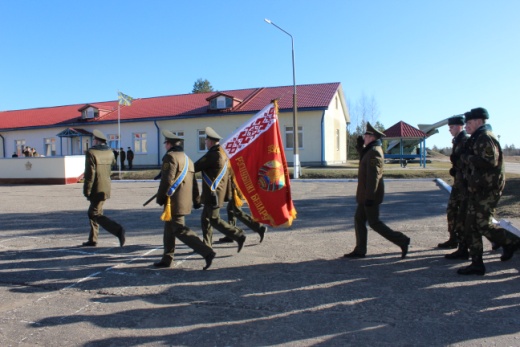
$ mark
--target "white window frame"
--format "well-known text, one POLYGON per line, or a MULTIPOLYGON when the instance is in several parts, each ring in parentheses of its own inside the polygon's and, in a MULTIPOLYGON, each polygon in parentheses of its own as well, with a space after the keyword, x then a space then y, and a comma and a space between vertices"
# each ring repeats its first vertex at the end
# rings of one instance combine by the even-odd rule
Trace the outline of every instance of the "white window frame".
POLYGON ((147 144, 147 133, 143 132, 145 133, 133 133, 132 136, 132 141, 135 154, 146 154, 148 153, 147 144))
POLYGON ((16 152, 19 157, 21 157, 23 156, 22 147, 25 147, 26 143, 26 141, 25 139, 21 139, 19 140, 15 140, 15 146, 16 152))
POLYGON ((205 143, 206 135, 205 130, 201 130, 199 129, 197 130, 198 146, 198 152, 203 152, 207 151, 205 143))
POLYGON ((56 138, 52 137, 50 138, 44 138, 44 150, 43 154, 48 157, 51 156, 56 156, 56 138), (50 154, 49 151, 49 147, 50 149, 50 154))
POLYGON ((107 142, 108 146, 112 148, 112 149, 119 150, 119 135, 117 134, 108 134, 107 137, 107 142))
MULTIPOLYGON (((286 143, 285 141, 286 146, 285 148, 290 150, 294 150, 293 131, 294 127, 292 126, 285 126, 285 137, 286 143), (291 146, 288 145, 291 144, 291 146)), ((303 149, 303 126, 299 125, 298 126, 298 149, 303 149)))

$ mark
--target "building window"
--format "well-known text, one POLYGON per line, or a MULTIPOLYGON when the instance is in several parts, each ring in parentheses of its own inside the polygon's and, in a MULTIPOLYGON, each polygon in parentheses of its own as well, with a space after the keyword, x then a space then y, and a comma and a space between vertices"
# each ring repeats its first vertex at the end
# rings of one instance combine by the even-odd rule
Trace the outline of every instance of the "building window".
POLYGON ((97 108, 91 107, 89 107, 82 111, 82 117, 85 119, 90 119, 99 117, 99 111, 97 108))
POLYGON ((147 134, 145 133, 134 133, 133 136, 133 146, 136 154, 139 153, 144 154, 142 153, 147 153, 147 134))
POLYGON ((25 140, 15 140, 15 144, 16 152, 19 157, 21 157, 23 156, 23 152, 25 145, 25 140))
POLYGON ((184 131, 171 131, 173 134, 184 139, 184 131))
MULTIPOLYGON (((295 129, 291 126, 287 126, 286 125, 285 130, 286 149, 293 149, 294 147, 293 129, 295 129)), ((299 149, 303 148, 303 130, 302 126, 298 126, 298 147, 299 149)))
POLYGON ((198 130, 198 151, 205 151, 206 149, 205 141, 206 137, 206 135, 205 130, 198 130))
POLYGON ((336 129, 336 134, 335 132, 336 138, 336 151, 339 151, 340 149, 340 130, 338 129, 336 129))
POLYGON ((56 154, 56 139, 54 138, 44 138, 44 155, 48 157, 49 156, 55 156, 56 154))
POLYGON ((108 134, 108 138, 107 136, 108 141, 107 142, 108 146, 112 148, 113 149, 119 149, 119 136, 116 134, 108 134))

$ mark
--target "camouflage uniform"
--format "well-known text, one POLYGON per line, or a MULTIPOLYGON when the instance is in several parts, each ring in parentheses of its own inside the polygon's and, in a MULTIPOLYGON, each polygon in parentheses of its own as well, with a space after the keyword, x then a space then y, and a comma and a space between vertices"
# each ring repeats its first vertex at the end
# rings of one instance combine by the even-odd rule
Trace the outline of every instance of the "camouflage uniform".
POLYGON ((463 173, 463 164, 460 158, 464 151, 464 147, 468 138, 469 137, 465 131, 461 131, 453 140, 453 144, 452 153, 449 160, 452 162, 452 167, 450 170, 450 174, 454 180, 447 207, 447 212, 448 230, 450 235, 450 239, 459 242, 464 240, 465 205, 466 201, 465 197, 466 193, 466 185, 463 173))
POLYGON ((468 186, 468 203, 465 224, 466 242, 469 247, 469 252, 472 258, 472 265, 466 268, 459 269, 458 274, 484 274, 485 268, 482 261, 483 247, 482 236, 486 237, 492 242, 504 248, 504 254, 500 260, 509 260, 520 240, 517 236, 500 227, 496 227, 492 221, 493 216, 505 185, 504 166, 502 151, 499 143, 489 125, 485 124, 474 132, 468 141, 467 152, 460 157, 466 166, 465 175, 468 186), (480 272, 474 272, 475 266, 479 266, 480 272), (509 255, 505 256, 507 251, 509 255))

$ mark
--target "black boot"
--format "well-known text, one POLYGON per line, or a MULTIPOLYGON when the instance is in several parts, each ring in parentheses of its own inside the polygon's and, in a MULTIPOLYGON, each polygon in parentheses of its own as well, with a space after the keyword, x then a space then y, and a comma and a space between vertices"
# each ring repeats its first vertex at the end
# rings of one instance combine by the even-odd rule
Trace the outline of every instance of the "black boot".
POLYGON ((441 243, 439 243, 437 247, 439 248, 446 249, 450 249, 457 248, 457 241, 455 238, 451 237, 445 242, 441 243))
POLYGON ((444 255, 446 259, 454 260, 457 259, 468 260, 469 258, 469 253, 468 249, 466 245, 462 243, 459 243, 458 248, 455 252, 444 255))
POLYGON ((477 256, 472 256, 472 263, 468 266, 457 270, 457 273, 463 275, 484 275, 486 270, 483 262, 482 255, 475 255, 477 256))
POLYGON ((510 260, 513 256, 515 252, 518 248, 516 245, 504 245, 506 246, 502 246, 503 249, 503 253, 501 257, 500 258, 501 261, 506 261, 510 260))

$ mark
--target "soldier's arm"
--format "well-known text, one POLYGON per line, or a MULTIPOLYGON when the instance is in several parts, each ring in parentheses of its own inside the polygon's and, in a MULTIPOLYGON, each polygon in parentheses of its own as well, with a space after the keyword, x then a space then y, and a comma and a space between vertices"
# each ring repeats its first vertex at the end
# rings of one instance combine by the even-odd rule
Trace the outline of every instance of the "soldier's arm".
POLYGON ((90 197, 91 193, 96 170, 95 165, 95 159, 93 155, 89 152, 87 152, 85 158, 85 166, 84 179, 83 192, 84 196, 88 199, 90 197))

